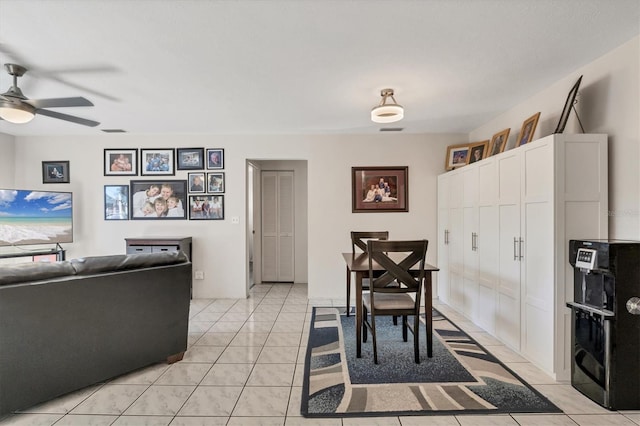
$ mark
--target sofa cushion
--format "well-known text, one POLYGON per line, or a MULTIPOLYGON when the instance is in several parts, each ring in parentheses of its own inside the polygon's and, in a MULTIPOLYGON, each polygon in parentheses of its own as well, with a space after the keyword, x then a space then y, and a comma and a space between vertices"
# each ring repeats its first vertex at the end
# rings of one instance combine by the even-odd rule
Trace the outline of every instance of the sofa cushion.
POLYGON ((38 281, 53 278, 71 275, 75 275, 75 269, 69 261, 61 261, 57 262, 43 262, 23 263, 4 266, 0 267, 0 285, 20 283, 30 281, 38 281))
POLYGON ((161 252, 157 253, 142 253, 138 254, 101 256, 87 257, 70 260, 77 275, 87 275, 105 272, 112 272, 175 264, 187 262, 189 258, 182 252, 161 252))

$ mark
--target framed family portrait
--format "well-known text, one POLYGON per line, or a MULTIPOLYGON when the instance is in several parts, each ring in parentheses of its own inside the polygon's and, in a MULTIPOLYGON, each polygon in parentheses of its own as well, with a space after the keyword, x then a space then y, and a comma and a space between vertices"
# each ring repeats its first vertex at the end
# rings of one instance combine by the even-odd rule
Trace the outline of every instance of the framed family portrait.
POLYGON ((474 163, 483 159, 487 156, 489 144, 490 140, 484 140, 486 141, 477 142, 469 144, 469 149, 468 162, 469 164, 474 163))
POLYGON ((130 182, 130 203, 131 219, 136 220, 167 220, 186 219, 187 215, 187 180, 135 180, 130 182))
POLYGON ((189 220, 220 220, 224 219, 224 195, 189 195, 189 220))
POLYGON ((141 176, 175 175, 175 166, 174 149, 141 149, 141 176))
POLYGON ((469 153, 469 144, 468 143, 464 144, 452 145, 447 147, 447 151, 445 165, 445 170, 452 170, 456 168, 461 167, 467 164, 469 153))
POLYGON ((225 172, 219 172, 217 173, 207 173, 207 192, 212 193, 225 193, 225 172))
POLYGON ((176 148, 177 166, 177 170, 202 170, 205 168, 204 163, 204 148, 176 148))
POLYGON ((540 112, 536 113, 527 119, 523 122, 522 127, 520 133, 516 142, 518 144, 515 146, 521 146, 532 141, 534 133, 540 116, 540 112))
POLYGON ((190 193, 205 193, 205 173, 201 172, 195 172, 193 173, 188 173, 188 187, 190 193))
POLYGON ((138 174, 137 169, 138 160, 137 159, 138 149, 104 149, 104 176, 123 176, 131 175, 135 176, 138 174))
POLYGON ((224 149, 206 149, 207 161, 207 169, 211 170, 216 169, 224 169, 224 149))
POLYGON ((104 220, 129 220, 129 185, 104 185, 104 220))
POLYGON ((70 183, 69 165, 69 161, 42 161, 42 169, 43 183, 70 183))
POLYGON ((408 212, 408 166, 402 166, 400 167, 352 167, 352 213, 371 212, 408 212))
POLYGON ((488 156, 492 156, 504 152, 508 139, 510 132, 510 128, 507 128, 493 135, 489 147, 489 151, 488 156))

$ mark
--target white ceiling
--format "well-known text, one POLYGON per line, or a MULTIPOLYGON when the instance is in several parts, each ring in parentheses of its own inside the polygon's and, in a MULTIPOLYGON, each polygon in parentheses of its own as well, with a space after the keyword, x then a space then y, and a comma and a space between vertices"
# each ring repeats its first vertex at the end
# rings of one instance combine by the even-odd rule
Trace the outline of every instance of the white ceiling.
MULTIPOLYGON (((18 83, 27 97, 32 99, 83 96, 95 103, 95 107, 57 109, 57 111, 102 122, 96 129, 37 115, 29 124, 18 125, 0 121, 0 132, 15 135, 62 134, 102 134, 102 129, 123 129, 130 133, 282 134, 375 133, 383 126, 370 122, 370 109, 380 101, 380 89, 394 87, 397 101, 405 107, 405 120, 385 127, 403 127, 405 132, 461 132, 466 133, 640 33, 640 1, 634 0, 260 0, 211 1, 195 0, 0 0, 0 63, 18 63, 31 69, 18 83)), ((9 89, 12 77, 0 70, 0 93, 9 89)))

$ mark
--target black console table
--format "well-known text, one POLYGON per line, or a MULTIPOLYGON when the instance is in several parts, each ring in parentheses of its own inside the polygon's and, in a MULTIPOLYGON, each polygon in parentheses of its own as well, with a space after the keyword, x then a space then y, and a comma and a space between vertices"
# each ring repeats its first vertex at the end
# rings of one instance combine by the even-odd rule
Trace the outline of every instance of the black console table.
POLYGON ((33 248, 33 249, 13 247, 6 247, 11 251, 0 251, 0 259, 31 257, 33 261, 38 261, 37 257, 42 256, 48 256, 55 255, 55 261, 62 261, 66 259, 66 251, 57 243, 56 246, 51 248, 33 248))

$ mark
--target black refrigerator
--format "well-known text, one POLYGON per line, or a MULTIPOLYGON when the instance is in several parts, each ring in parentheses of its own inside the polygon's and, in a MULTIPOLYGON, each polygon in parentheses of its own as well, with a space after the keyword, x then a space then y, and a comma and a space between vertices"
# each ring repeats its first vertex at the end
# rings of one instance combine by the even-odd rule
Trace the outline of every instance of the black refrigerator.
POLYGON ((610 410, 629 409, 640 409, 640 241, 604 240, 585 241, 581 240, 571 240, 569 246, 569 260, 574 269, 574 300, 566 303, 572 310, 572 364, 571 384, 579 391, 597 403, 610 410))

